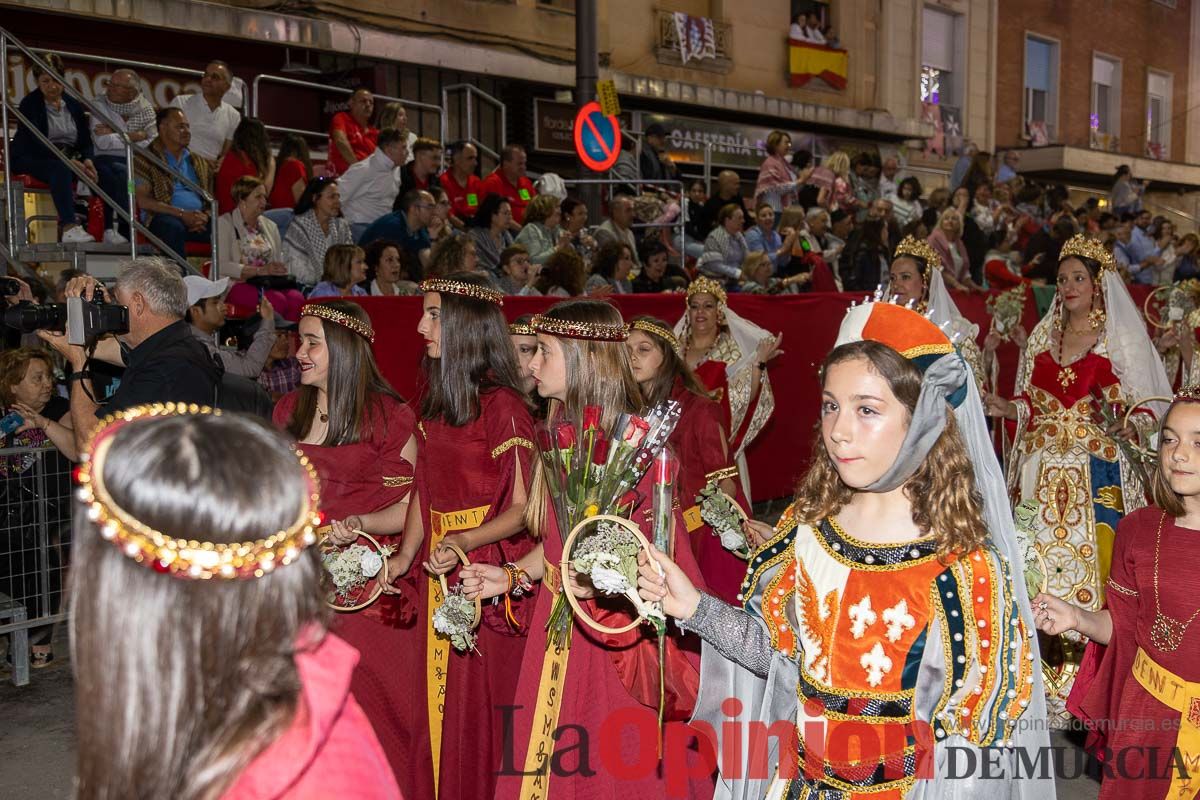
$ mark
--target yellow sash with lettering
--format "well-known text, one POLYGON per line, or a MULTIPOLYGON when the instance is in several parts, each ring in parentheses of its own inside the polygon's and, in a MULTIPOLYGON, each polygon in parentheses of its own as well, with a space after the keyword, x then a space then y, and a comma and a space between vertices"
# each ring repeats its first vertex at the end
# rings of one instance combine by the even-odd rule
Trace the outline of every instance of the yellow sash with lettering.
MULTIPOLYGON (((570 645, 570 630, 565 645, 561 647, 548 646, 545 653, 540 677, 538 693, 523 770, 524 775, 519 796, 521 800, 545 800, 549 797, 550 766, 549 762, 554 750, 554 733, 557 728, 570 645)), ((555 595, 562 590, 561 576, 557 566, 544 561, 543 585, 555 595)), ((573 625, 573 615, 569 624, 573 625)))
MULTIPOLYGON (((438 635, 432 624, 432 615, 444 599, 439 580, 431 579, 428 585, 428 610, 430 621, 427 631, 427 698, 434 785, 436 794, 439 779, 440 757, 443 723, 444 703, 449 652, 451 645, 449 639, 438 635)), ((482 524, 490 507, 486 505, 470 509, 447 512, 430 511, 430 554, 436 549, 446 534, 458 531, 474 529, 482 524)))
POLYGON ((1187 775, 1173 774, 1167 800, 1192 800, 1200 790, 1200 682, 1187 682, 1158 664, 1139 646, 1132 668, 1133 675, 1140 685, 1157 700, 1172 709, 1181 713, 1181 721, 1176 746, 1186 766, 1187 775))
POLYGON ((704 525, 699 504, 695 505, 682 512, 687 531, 691 533, 697 530, 704 525))

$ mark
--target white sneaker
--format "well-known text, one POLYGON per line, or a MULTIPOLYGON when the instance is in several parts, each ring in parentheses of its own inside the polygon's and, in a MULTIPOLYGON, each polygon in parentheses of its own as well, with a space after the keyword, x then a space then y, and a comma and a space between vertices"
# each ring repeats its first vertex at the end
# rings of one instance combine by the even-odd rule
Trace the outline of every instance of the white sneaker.
POLYGON ((104 242, 110 244, 115 244, 119 245, 128 244, 129 240, 118 232, 116 229, 108 229, 104 232, 103 239, 104 242))
POLYGON ((95 241, 94 237, 89 234, 83 226, 78 225, 63 233, 61 240, 62 243, 87 243, 95 241))

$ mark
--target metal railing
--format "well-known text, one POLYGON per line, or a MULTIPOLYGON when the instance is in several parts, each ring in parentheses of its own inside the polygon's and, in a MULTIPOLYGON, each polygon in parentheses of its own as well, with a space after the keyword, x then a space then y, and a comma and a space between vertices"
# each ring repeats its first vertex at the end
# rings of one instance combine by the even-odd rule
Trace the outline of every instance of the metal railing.
MULTIPOLYGON (((61 84, 64 92, 82 104, 94 118, 105 124, 119 136, 125 147, 127 164, 130 178, 127 182, 127 202, 124 207, 109 195, 78 166, 55 147, 48 137, 35 127, 8 98, 9 73, 7 69, 0 70, 0 131, 3 141, 5 184, 5 223, 8 251, 14 258, 18 249, 16 239, 16 217, 12 179, 15 171, 12 165, 10 141, 8 135, 10 114, 53 155, 67 166, 76 177, 131 226, 130 256, 137 257, 137 241, 133 231, 140 232, 152 243, 189 273, 195 273, 184 253, 176 253, 138 220, 133 176, 135 171, 134 144, 121 125, 115 122, 67 82, 66 78, 5 29, 0 27, 0 64, 8 64, 8 48, 12 46, 28 58, 32 63, 61 84)), ((217 239, 217 201, 206 189, 171 167, 148 148, 139 148, 137 155, 149 161, 198 194, 210 211, 210 242, 212 263, 219 263, 217 239)))
MULTIPOLYGON (((473 145, 479 150, 493 158, 498 164, 501 160, 500 153, 484 144, 476 134, 475 127, 476 121, 472 99, 476 97, 479 101, 494 107, 500 114, 499 137, 499 144, 502 151, 507 142, 507 106, 500 100, 470 84, 451 84, 442 89, 442 98, 443 108, 450 108, 449 97, 451 92, 462 91, 466 94, 465 111, 465 134, 460 138, 473 145)), ((447 140, 449 133, 448 128, 443 129, 443 143, 447 140)))
MULTIPOLYGON (((668 188, 679 193, 679 215, 674 221, 661 223, 633 223, 630 228, 639 230, 665 228, 678 228, 677 238, 679 255, 682 262, 686 260, 686 238, 687 209, 686 198, 683 194, 683 183, 678 180, 639 180, 635 184, 668 188)), ((594 179, 563 179, 564 186, 583 186, 587 185, 606 186, 610 187, 610 196, 614 187, 628 185, 630 181, 608 178, 598 178, 594 179)))

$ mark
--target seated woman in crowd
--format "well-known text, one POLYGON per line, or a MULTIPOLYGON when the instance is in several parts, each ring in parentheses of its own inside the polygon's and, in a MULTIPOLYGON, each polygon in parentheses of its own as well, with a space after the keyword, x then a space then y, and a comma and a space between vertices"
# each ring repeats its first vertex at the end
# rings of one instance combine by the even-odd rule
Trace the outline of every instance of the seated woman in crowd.
POLYGON ((319 523, 316 473, 281 436, 247 416, 142 406, 109 419, 94 438, 80 476, 82 508, 75 516, 75 549, 87 569, 76 572, 69 602, 78 738, 76 789, 80 797, 203 797, 227 800, 349 796, 395 800, 402 797, 379 742, 349 686, 360 654, 329 631, 316 529, 319 523), (171 542, 170 550, 157 550, 151 536, 171 542))
POLYGON ((698 269, 705 275, 726 281, 735 281, 739 278, 741 265, 749 248, 742 230, 744 223, 744 213, 738 205, 731 203, 722 207, 718 213, 715 227, 705 240, 704 251, 697 264, 698 269))
POLYGON ((367 296, 367 292, 360 284, 365 280, 367 268, 364 251, 356 245, 333 245, 326 253, 323 272, 321 280, 313 289, 309 296, 314 299, 326 297, 367 296))
MULTIPOLYGON (((38 86, 21 100, 18 109, 61 153, 94 181, 98 181, 98 174, 92 160, 94 147, 83 105, 72 97, 66 95, 62 84, 36 64, 31 69, 38 86)), ((95 239, 79 224, 76 216, 73 184, 76 178, 69 168, 52 153, 24 125, 19 125, 12 142, 10 155, 14 172, 28 174, 49 186, 61 228, 63 243, 91 242, 95 239)), ((45 54, 43 60, 60 75, 64 72, 63 62, 57 54, 45 54)))
POLYGON ((902 180, 897 187, 896 193, 888 198, 893 203, 893 216, 897 224, 902 228, 914 221, 920 219, 923 209, 920 199, 922 192, 922 187, 916 178, 911 176, 902 180))
POLYGON ((269 196, 273 187, 276 173, 276 158, 272 155, 270 141, 264 125, 257 119, 244 117, 233 133, 231 148, 222 160, 216 176, 216 197, 220 214, 226 214, 235 208, 236 201, 232 196, 233 187, 239 179, 245 176, 253 176, 261 179, 269 196))
POLYGON ((284 237, 284 261, 288 266, 289 273, 303 286, 312 286, 319 282, 323 270, 326 252, 331 246, 354 244, 349 222, 342 217, 339 189, 333 179, 324 176, 311 179, 295 207, 295 215, 284 237))
POLYGON ((511 203, 501 195, 493 194, 483 200, 475 214, 470 220, 467 232, 474 244, 479 261, 479 270, 494 274, 498 273, 500 253, 514 242, 513 235, 509 232, 512 222, 511 203))
POLYGON ((572 250, 559 250, 554 252, 543 266, 536 285, 537 291, 543 295, 561 297, 574 297, 584 294, 586 278, 584 260, 572 250))
POLYGON ((594 253, 597 245, 587 226, 588 218, 588 208, 583 202, 572 198, 566 198, 561 204, 562 227, 566 233, 570 235, 570 245, 585 261, 589 261, 594 253))
POLYGON ((412 281, 404 268, 399 245, 395 242, 384 240, 376 240, 365 249, 365 259, 367 268, 366 279, 369 283, 369 295, 374 296, 411 296, 420 294, 416 282, 412 281))
MULTIPOLYGON (((242 176, 233 186, 232 195, 237 206, 217 219, 218 246, 221 257, 217 278, 226 277, 231 279, 231 288, 226 302, 239 307, 252 309, 258 305, 257 288, 246 282, 254 278, 267 277, 286 279, 289 267, 282 260, 282 246, 275 222, 263 215, 267 202, 267 188, 258 177, 242 176)), ((304 301, 303 295, 295 288, 266 290, 265 295, 277 313, 291 322, 298 322, 300 309, 304 301)))
POLYGON ((276 160, 277 168, 269 205, 271 209, 293 209, 301 197, 313 171, 309 148, 304 138, 298 134, 286 134, 282 140, 276 160))
POLYGON ((970 274, 970 263, 966 246, 962 239, 964 225, 963 216, 957 208, 949 207, 942 211, 938 219, 937 228, 929 235, 927 242, 938 255, 941 262, 942 274, 948 287, 956 290, 982 292, 982 288, 975 283, 970 274))
POLYGON ((751 294, 777 294, 793 290, 792 286, 802 286, 811 280, 812 272, 802 272, 783 278, 773 277, 774 269, 766 253, 760 252, 750 252, 742 264, 742 281, 739 288, 742 293, 751 294))
MULTIPOLYGON (((514 240, 527 248, 530 262, 537 265, 543 264, 554 250, 571 245, 572 235, 560 227, 563 215, 557 198, 547 194, 542 194, 532 199, 526 209, 524 220, 524 226, 514 240)), ((581 205, 585 209, 583 218, 586 223, 586 207, 581 205)))
POLYGON ((431 253, 429 268, 425 277, 443 277, 453 272, 460 271, 479 271, 479 262, 476 246, 473 239, 466 236, 458 235, 447 237, 434 246, 431 253))
POLYGON ((608 289, 614 294, 628 294, 633 291, 629 278, 634 262, 634 254, 625 242, 610 241, 599 248, 592 265, 592 273, 585 284, 584 291, 590 294, 598 290, 608 289))
POLYGON ((533 265, 529 253, 523 245, 518 243, 504 249, 500 257, 500 276, 497 282, 500 291, 507 295, 541 295, 535 286, 541 271, 540 267, 533 265))
POLYGON ((667 293, 681 291, 686 288, 687 280, 685 275, 670 273, 669 252, 666 246, 659 239, 646 239, 639 246, 639 257, 642 266, 637 277, 633 279, 631 287, 633 293, 667 293))
MULTIPOLYGON (((761 202, 755 210, 756 225, 744 233, 749 251, 764 252, 767 256, 773 270, 778 273, 790 258, 791 252, 799 237, 799 229, 791 226, 776 230, 776 212, 769 203, 761 202)), ((779 211, 781 222, 784 211, 779 211)))

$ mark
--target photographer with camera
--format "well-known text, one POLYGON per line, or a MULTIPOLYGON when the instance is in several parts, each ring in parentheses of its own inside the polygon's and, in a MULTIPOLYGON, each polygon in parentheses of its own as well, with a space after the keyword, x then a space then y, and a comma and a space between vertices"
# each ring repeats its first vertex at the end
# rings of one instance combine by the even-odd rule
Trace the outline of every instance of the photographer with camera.
MULTIPOLYGON (((71 370, 68 376, 71 415, 77 447, 82 451, 98 417, 141 404, 174 402, 213 406, 224 371, 194 335, 184 318, 188 309, 186 287, 178 270, 156 257, 140 257, 125 264, 119 272, 114 300, 127 309, 129 331, 116 338, 106 336, 98 340, 91 355, 83 346, 70 344, 67 335, 39 329, 38 335, 66 358, 71 370), (88 366, 89 357, 125 367, 119 386, 104 407, 97 403, 88 366)), ((88 303, 103 302, 104 287, 89 276, 74 278, 65 289, 68 302, 77 297, 88 303)))

